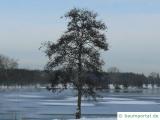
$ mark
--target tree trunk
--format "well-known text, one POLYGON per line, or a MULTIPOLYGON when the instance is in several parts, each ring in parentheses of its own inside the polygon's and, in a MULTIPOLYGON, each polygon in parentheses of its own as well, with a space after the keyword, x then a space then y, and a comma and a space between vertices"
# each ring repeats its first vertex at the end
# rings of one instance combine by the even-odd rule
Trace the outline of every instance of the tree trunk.
POLYGON ((81 117, 81 105, 82 91, 82 81, 81 77, 82 69, 82 62, 81 58, 82 54, 82 42, 80 39, 81 42, 79 43, 78 58, 78 62, 79 60, 78 65, 78 95, 77 104, 76 119, 80 119, 81 117))
POLYGON ((81 89, 78 89, 78 94, 77 105, 76 118, 76 119, 80 119, 81 117, 81 98, 82 96, 81 89))

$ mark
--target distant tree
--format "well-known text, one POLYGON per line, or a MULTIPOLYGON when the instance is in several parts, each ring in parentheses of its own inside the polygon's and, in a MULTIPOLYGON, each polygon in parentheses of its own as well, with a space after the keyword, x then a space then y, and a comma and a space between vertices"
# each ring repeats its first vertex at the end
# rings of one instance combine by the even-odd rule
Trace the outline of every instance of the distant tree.
POLYGON ((58 39, 57 43, 47 42, 47 44, 45 44, 46 49, 47 48, 45 52, 48 57, 49 57, 49 61, 46 67, 49 71, 58 70, 64 71, 62 72, 71 74, 65 80, 63 76, 67 74, 59 74, 57 81, 58 82, 54 82, 54 86, 56 86, 60 84, 64 85, 69 84, 73 86, 74 86, 78 93, 77 107, 76 118, 77 119, 81 117, 81 99, 83 95, 85 96, 89 96, 96 97, 96 89, 97 85, 96 82, 86 79, 85 74, 88 72, 101 72, 102 70, 102 65, 105 63, 100 59, 100 55, 99 50, 102 49, 106 51, 107 49, 108 51, 108 44, 106 43, 106 39, 105 35, 106 25, 101 21, 97 20, 97 14, 93 12, 89 11, 85 9, 79 9, 75 8, 66 13, 64 17, 68 19, 67 31, 58 39))
POLYGON ((121 73, 120 75, 121 83, 124 89, 127 89, 129 86, 129 77, 127 76, 130 76, 126 73, 121 73))
POLYGON ((107 72, 112 73, 119 73, 121 71, 116 67, 111 67, 109 68, 108 68, 107 72))
POLYGON ((160 86, 160 77, 158 72, 157 76, 156 83, 159 88, 160 86))
POLYGON ((18 86, 22 86, 35 85, 33 86, 41 85, 45 85, 49 83, 49 77, 47 73, 43 71, 35 70, 19 69, 9 69, 7 70, 1 69, 0 74, 0 85, 11 86, 15 85, 18 86))
POLYGON ((16 60, 13 59, 3 55, 0 55, 0 69, 14 69, 18 68, 18 64, 16 60))
POLYGON ((13 59, 3 55, 0 55, 0 72, 4 74, 2 75, 3 77, 1 78, 6 79, 8 78, 8 72, 6 72, 10 69, 14 69, 18 68, 18 64, 16 60, 13 59))
POLYGON ((152 86, 153 89, 156 84, 157 79, 159 76, 159 74, 155 72, 151 72, 149 76, 148 77, 149 81, 152 86))
POLYGON ((110 73, 109 76, 110 81, 111 80, 113 85, 116 90, 119 90, 120 88, 121 83, 120 74, 118 73, 110 73))
POLYGON ((148 80, 151 85, 152 85, 152 87, 153 89, 156 84, 159 88, 160 84, 160 80, 159 73, 154 72, 150 73, 150 75, 148 76, 148 80))
POLYGON ((115 89, 118 90, 120 89, 120 78, 119 74, 120 76, 119 72, 120 72, 118 68, 116 67, 112 67, 108 68, 107 72, 111 74, 108 75, 110 76, 110 80, 111 80, 115 89))
POLYGON ((142 74, 137 74, 135 78, 135 82, 137 87, 139 88, 143 88, 144 81, 146 80, 145 76, 142 74))

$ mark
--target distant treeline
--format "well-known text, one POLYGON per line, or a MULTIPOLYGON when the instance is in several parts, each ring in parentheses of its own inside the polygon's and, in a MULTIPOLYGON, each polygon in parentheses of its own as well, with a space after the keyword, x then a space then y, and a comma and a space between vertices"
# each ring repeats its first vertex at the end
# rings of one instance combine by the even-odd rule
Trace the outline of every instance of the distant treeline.
MULTIPOLYGON (((148 87, 148 85, 151 85, 152 87, 156 86, 160 87, 160 79, 159 74, 154 73, 150 74, 152 75, 146 76, 142 74, 128 73, 122 73, 118 72, 116 73, 108 72, 110 73, 104 72, 102 73, 101 73, 99 78, 95 78, 93 75, 97 73, 88 73, 86 79, 91 80, 95 80, 93 81, 98 82, 95 84, 99 85, 98 83, 103 83, 103 88, 109 88, 110 83, 111 84, 113 85, 115 89, 120 89, 121 87, 126 88, 131 87, 135 87, 142 88, 143 86, 148 87)), ((8 86, 12 86, 16 85, 20 86, 35 85, 40 84, 38 85, 54 84, 55 79, 57 79, 56 72, 49 73, 45 71, 36 70, 18 69, 0 69, 0 85, 8 86)), ((61 73, 61 74, 65 75, 62 73, 61 73)))
POLYGON ((120 86, 124 87, 122 88, 134 87, 143 88, 143 86, 147 88, 150 84, 152 87, 152 88, 156 86, 159 87, 160 87, 160 79, 159 74, 155 73, 152 73, 148 76, 143 75, 143 74, 127 73, 121 73, 117 72, 119 73, 110 73, 108 74, 109 78, 108 77, 109 83, 110 84, 114 84, 112 85, 116 88, 114 89, 120 89, 120 86))
POLYGON ((41 84, 39 85, 48 84, 49 82, 49 76, 43 71, 38 70, 34 70, 18 69, 0 69, 0 85, 8 86, 12 86, 14 85, 23 86, 34 85, 41 84))

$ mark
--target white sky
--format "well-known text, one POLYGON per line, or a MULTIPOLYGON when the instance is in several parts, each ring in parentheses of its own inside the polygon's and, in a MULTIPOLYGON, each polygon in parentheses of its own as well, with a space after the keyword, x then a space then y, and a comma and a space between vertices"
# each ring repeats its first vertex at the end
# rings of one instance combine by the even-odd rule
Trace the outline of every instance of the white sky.
POLYGON ((38 50, 42 42, 56 40, 62 33, 66 28, 66 24, 64 19, 60 19, 60 15, 61 16, 70 9, 74 7, 87 8, 94 11, 99 13, 99 17, 107 24, 108 28, 108 32, 106 33, 110 47, 110 50, 102 54, 102 56, 106 64, 103 68, 106 70, 111 66, 115 66, 119 68, 122 72, 135 72, 148 74, 151 72, 160 72, 160 46, 160 2, 157 0, 149 1, 151 0, 119 0, 121 1, 113 0, 78 0, 72 0, 68 1, 62 0, 26 0, 28 1, 22 0, 7 0, 3 1, 0 1, 0 53, 19 60, 19 66, 23 68, 37 69, 41 68, 42 69, 45 64, 47 59, 42 52, 38 50))

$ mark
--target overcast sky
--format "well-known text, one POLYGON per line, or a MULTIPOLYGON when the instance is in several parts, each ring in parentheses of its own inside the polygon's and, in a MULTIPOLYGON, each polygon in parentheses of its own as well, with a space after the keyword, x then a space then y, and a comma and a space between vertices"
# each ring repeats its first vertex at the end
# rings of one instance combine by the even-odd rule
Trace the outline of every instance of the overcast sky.
POLYGON ((42 43, 46 41, 56 41, 59 37, 66 29, 66 22, 64 19, 60 19, 61 16, 73 7, 84 8, 95 11, 99 14, 99 19, 103 20, 107 24, 108 28, 106 35, 108 39, 109 47, 110 50, 102 54, 103 59, 106 63, 104 67, 103 67, 106 71, 109 67, 114 66, 118 67, 122 72, 132 72, 149 74, 151 72, 160 72, 160 5, 160 0, 0 0, 0 54, 3 54, 13 58, 17 59, 21 68, 25 68, 36 69, 43 68, 47 60, 47 59, 42 52, 38 50, 42 43))

